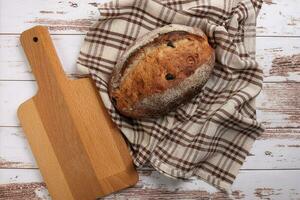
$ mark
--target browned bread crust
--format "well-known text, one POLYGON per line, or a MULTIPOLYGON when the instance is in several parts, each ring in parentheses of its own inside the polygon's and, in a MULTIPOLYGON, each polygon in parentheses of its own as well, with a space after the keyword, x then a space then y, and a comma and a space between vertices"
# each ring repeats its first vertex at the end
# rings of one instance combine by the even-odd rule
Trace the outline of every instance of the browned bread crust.
POLYGON ((155 30, 143 36, 135 41, 125 52, 121 57, 115 67, 112 74, 109 85, 109 95, 114 106, 124 115, 135 118, 153 117, 163 115, 180 105, 196 95, 208 79, 214 65, 215 56, 214 51, 209 45, 205 34, 199 29, 180 25, 172 24, 155 30))

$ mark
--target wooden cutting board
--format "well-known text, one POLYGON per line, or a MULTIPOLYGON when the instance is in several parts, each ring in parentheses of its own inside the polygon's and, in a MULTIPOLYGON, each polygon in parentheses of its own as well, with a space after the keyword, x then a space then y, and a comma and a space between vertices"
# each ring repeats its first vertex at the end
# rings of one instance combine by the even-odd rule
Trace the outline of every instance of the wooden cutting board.
POLYGON ((133 185, 137 182, 138 176, 133 164, 126 144, 121 134, 110 118, 93 83, 90 78, 85 78, 77 80, 69 80, 65 75, 49 34, 47 27, 37 26, 22 33, 20 40, 38 84, 38 91, 36 95, 22 104, 18 110, 18 116, 29 142, 49 191, 53 199, 62 200, 85 200, 94 199, 133 185))

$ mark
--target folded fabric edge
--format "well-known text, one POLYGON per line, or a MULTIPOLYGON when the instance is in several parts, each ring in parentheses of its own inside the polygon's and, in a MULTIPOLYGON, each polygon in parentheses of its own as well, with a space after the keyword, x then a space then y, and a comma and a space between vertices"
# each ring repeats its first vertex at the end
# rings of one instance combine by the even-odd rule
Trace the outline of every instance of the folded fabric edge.
POLYGON ((77 63, 77 69, 80 74, 89 74, 89 68, 79 63, 77 63))
POLYGON ((227 183, 223 181, 216 180, 216 178, 211 177, 210 173, 205 172, 201 169, 191 173, 184 173, 178 169, 170 168, 170 166, 153 156, 150 159, 150 163, 155 170, 156 170, 165 176, 176 180, 181 179, 189 179, 194 176, 195 176, 206 183, 213 186, 214 187, 219 190, 224 192, 229 195, 233 194, 232 193, 231 188, 231 184, 227 183), (178 174, 179 176, 178 177, 174 174, 178 174), (184 175, 184 176, 181 175, 185 174, 184 175))
MULTIPOLYGON (((157 158, 154 154, 150 158, 150 163, 153 167, 156 170, 166 176, 175 179, 189 179, 194 176, 195 176, 201 180, 213 186, 217 189, 223 192, 226 192, 231 198, 232 192, 232 184, 231 184, 216 177, 212 175, 212 174, 201 169, 197 169, 192 171, 189 173, 184 172, 180 170, 174 168, 166 163, 162 162, 161 159, 157 158)), ((247 140, 245 144, 244 144, 250 152, 251 148, 252 149, 253 145, 256 140, 260 135, 258 135, 252 140, 247 140)), ((233 170, 234 175, 237 176, 239 172, 242 165, 239 166, 233 170)))

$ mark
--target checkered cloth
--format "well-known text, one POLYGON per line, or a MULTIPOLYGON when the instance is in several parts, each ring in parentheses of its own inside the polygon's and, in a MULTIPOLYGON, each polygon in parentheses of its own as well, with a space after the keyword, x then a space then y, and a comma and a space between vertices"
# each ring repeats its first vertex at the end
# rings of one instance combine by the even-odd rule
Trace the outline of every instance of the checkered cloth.
POLYGON ((222 0, 121 0, 98 5, 101 15, 98 21, 90 29, 86 37, 78 59, 78 67, 87 67, 98 88, 103 101, 112 118, 127 139, 131 146, 133 160, 136 166, 141 166, 148 162, 158 171, 169 176, 179 178, 187 178, 195 176, 221 189, 229 190, 254 141, 263 131, 261 124, 256 121, 255 104, 255 98, 260 92, 262 85, 262 71, 255 60, 255 50, 256 18, 263 2, 256 0, 222 0), (152 30, 168 24, 182 24, 201 28, 208 36, 210 44, 215 48, 216 56, 216 63, 210 79, 199 93, 186 104, 179 107, 165 116, 157 119, 137 120, 126 118, 117 112, 108 97, 107 84, 111 73, 118 59, 130 44, 139 37, 152 30))

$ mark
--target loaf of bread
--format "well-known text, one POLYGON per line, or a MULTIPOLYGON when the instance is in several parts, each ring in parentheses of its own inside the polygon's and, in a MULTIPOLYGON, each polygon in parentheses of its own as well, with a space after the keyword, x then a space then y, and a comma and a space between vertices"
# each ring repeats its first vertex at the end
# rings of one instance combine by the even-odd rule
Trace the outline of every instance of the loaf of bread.
POLYGON ((176 24, 171 24, 150 32, 135 41, 124 53, 118 61, 113 71, 109 84, 109 95, 112 102, 119 112, 127 117, 138 118, 154 117, 163 115, 174 109, 181 104, 189 100, 195 95, 200 92, 202 87, 207 81, 213 69, 215 58, 214 50, 209 44, 206 36, 200 29, 176 24))

